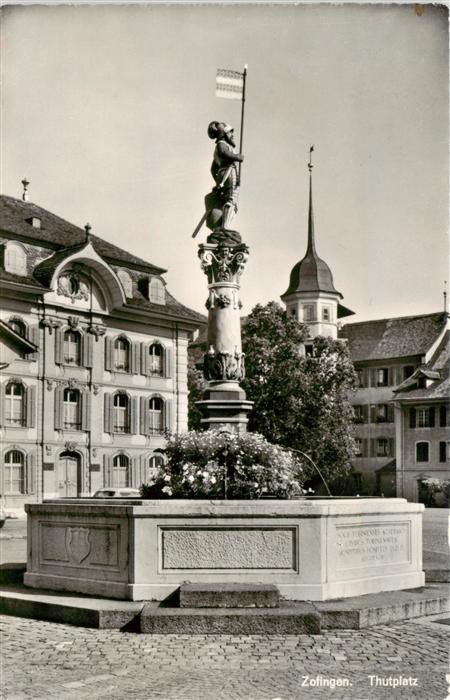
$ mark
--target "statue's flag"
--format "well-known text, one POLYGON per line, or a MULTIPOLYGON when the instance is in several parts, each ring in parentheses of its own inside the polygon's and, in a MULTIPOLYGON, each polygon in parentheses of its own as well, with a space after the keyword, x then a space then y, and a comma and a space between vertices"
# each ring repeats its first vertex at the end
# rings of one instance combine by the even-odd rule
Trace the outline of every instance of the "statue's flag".
POLYGON ((216 77, 216 96, 229 99, 235 99, 242 100, 244 89, 244 74, 236 71, 222 69, 218 69, 216 77))

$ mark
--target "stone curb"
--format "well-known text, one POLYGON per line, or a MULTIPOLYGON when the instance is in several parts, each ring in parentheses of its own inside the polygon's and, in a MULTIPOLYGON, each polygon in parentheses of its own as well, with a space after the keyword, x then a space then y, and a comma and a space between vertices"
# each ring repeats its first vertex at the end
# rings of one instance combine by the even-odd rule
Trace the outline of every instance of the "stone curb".
POLYGON ((2 588, 0 602, 0 613, 17 616, 65 623, 85 627, 118 629, 163 634, 173 633, 284 634, 317 634, 317 629, 359 629, 450 611, 450 592, 447 583, 434 583, 418 589, 368 595, 333 601, 307 603, 282 600, 280 608, 260 608, 218 609, 210 608, 200 609, 169 607, 155 603, 110 600, 70 594, 57 594, 29 589, 17 583, 2 588))

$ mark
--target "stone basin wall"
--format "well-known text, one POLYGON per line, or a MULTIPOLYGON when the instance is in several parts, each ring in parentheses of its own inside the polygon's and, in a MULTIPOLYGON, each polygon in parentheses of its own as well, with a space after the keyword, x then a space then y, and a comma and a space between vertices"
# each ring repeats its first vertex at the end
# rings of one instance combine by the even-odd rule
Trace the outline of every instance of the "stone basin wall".
POLYGON ((184 582, 218 582, 274 583, 286 599, 319 601, 370 593, 418 587, 424 585, 422 566, 422 505, 401 499, 341 499, 233 501, 174 500, 62 499, 27 505, 29 549, 25 584, 32 587, 77 592, 112 598, 135 600, 163 600, 184 582))

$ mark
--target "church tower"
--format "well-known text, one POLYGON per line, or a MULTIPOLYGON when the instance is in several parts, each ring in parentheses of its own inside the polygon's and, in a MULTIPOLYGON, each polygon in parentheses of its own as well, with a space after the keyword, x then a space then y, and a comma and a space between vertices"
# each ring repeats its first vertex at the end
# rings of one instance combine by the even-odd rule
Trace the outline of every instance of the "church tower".
POLYGON ((355 313, 341 304, 342 294, 335 288, 331 271, 327 263, 320 258, 317 253, 315 243, 314 221, 312 191, 312 154, 314 147, 310 148, 310 159, 308 164, 309 174, 308 242, 305 256, 292 268, 288 290, 280 297, 286 306, 288 314, 293 316, 308 327, 310 338, 318 336, 326 336, 337 340, 338 330, 338 319, 355 313))

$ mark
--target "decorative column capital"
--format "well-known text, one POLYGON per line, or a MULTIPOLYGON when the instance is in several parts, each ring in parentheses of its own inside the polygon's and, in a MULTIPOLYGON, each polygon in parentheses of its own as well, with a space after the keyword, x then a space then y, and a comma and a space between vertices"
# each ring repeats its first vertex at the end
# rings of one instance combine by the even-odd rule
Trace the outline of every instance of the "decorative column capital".
POLYGON ((214 284, 225 282, 235 284, 239 284, 239 279, 243 271, 248 258, 249 250, 245 244, 241 243, 236 245, 212 244, 200 244, 198 254, 201 262, 201 266, 208 278, 208 284, 214 284))

